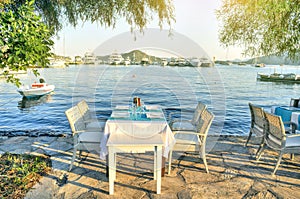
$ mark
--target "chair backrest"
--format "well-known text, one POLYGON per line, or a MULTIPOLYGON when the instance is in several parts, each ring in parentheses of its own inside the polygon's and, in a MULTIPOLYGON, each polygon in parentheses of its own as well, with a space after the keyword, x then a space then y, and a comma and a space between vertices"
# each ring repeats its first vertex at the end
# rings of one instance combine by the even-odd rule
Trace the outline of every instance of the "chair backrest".
POLYGON ((300 105, 299 103, 300 99, 295 98, 291 98, 290 102, 290 106, 295 107, 299 107, 300 105))
POLYGON ((206 138, 211 125, 214 118, 214 117, 213 113, 212 113, 206 109, 204 109, 198 121, 197 126, 197 132, 202 135, 199 136, 202 137, 202 141, 204 138, 204 142, 206 138))
POLYGON ((80 112, 84 120, 86 120, 90 119, 89 107, 88 106, 87 102, 85 100, 81 100, 77 105, 80 112))
POLYGON ((66 116, 69 122, 70 126, 71 129, 73 134, 77 132, 78 131, 83 130, 85 128, 85 124, 82 118, 82 116, 78 108, 78 106, 74 106, 69 109, 65 111, 66 116))
POLYGON ((251 127, 252 129, 255 125, 262 129, 264 128, 264 117, 265 117, 263 108, 258 106, 252 105, 254 104, 249 103, 249 107, 251 115, 251 127))
POLYGON ((194 114, 193 115, 193 119, 192 117, 191 123, 196 126, 200 117, 203 112, 207 107, 208 106, 199 101, 195 110, 194 114))
POLYGON ((264 112, 265 118, 265 126, 264 130, 265 132, 265 138, 266 144, 270 147, 274 149, 280 150, 281 148, 285 146, 286 138, 285 130, 284 125, 280 116, 275 115, 267 112, 264 112))

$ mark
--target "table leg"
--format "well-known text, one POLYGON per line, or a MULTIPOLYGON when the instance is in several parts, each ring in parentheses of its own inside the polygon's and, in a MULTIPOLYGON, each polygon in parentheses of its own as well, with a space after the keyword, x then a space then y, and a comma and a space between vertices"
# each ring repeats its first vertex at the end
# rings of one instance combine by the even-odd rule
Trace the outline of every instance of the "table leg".
POLYGON ((157 178, 157 146, 155 146, 154 149, 154 173, 153 171, 154 175, 154 180, 158 179, 157 178))
POLYGON ((161 173, 162 157, 162 147, 157 147, 156 145, 156 156, 157 162, 156 166, 157 166, 156 170, 157 174, 156 173, 157 181, 157 194, 160 194, 161 192, 161 173))
POLYGON ((109 174, 109 193, 111 196, 114 192, 114 175, 115 175, 114 173, 116 168, 115 167, 115 156, 114 158, 115 154, 111 151, 110 147, 108 147, 109 155, 108 153, 108 158, 109 162, 108 160, 109 174))
POLYGON ((165 175, 165 166, 166 158, 164 157, 162 157, 162 162, 161 173, 161 177, 164 177, 165 175))
POLYGON ((109 164, 108 166, 109 162, 108 155, 106 155, 106 177, 109 178, 109 164))

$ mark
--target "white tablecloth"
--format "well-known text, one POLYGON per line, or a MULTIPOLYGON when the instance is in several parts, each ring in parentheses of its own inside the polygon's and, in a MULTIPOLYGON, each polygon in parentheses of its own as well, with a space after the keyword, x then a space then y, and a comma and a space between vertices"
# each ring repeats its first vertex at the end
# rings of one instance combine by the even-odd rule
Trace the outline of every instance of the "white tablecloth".
POLYGON ((165 119, 161 109, 157 110, 151 109, 148 106, 149 110, 155 111, 153 112, 147 112, 147 119, 135 120, 129 118, 127 112, 123 110, 124 111, 119 111, 116 109, 113 111, 111 117, 107 120, 104 131, 104 135, 102 138, 100 145, 101 149, 100 156, 101 159, 105 159, 105 158, 108 153, 106 144, 109 136, 112 133, 116 134, 120 134, 129 136, 133 136, 140 139, 147 139, 156 134, 161 134, 164 143, 163 152, 163 156, 167 158, 168 156, 169 150, 173 147, 175 143, 175 139, 173 134, 168 124, 165 119))
POLYGON ((291 116, 291 122, 295 123, 297 126, 297 130, 300 130, 299 121, 300 112, 293 112, 291 116))

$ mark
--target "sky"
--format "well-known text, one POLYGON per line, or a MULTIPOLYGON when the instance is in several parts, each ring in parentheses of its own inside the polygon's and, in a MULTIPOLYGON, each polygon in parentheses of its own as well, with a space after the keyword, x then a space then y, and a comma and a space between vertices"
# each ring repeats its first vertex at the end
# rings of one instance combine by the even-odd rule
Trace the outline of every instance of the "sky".
MULTIPOLYGON (((223 60, 244 59, 241 54, 242 50, 234 47, 225 48, 219 43, 218 36, 218 32, 220 24, 217 19, 214 11, 221 6, 221 0, 174 0, 176 22, 172 26, 173 30, 189 38, 198 44, 208 55, 211 58, 215 57, 216 60, 223 60)), ((107 28, 99 26, 101 25, 88 23, 80 24, 75 28, 68 26, 58 33, 59 38, 55 37, 54 41, 55 43, 53 50, 55 54, 66 56, 73 58, 78 55, 83 57, 85 52, 89 51, 93 51, 100 45, 110 39, 123 33, 130 31, 130 26, 128 25, 121 19, 113 30, 111 27, 107 28)), ((154 20, 151 24, 147 25, 148 28, 159 28, 158 21, 154 20)), ((165 24, 164 29, 168 30, 169 27, 165 24)))

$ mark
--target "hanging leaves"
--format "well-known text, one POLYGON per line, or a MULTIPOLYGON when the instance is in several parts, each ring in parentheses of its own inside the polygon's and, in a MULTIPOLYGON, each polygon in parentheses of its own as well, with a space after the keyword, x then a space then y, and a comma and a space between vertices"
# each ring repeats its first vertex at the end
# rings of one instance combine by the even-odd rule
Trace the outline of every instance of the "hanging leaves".
POLYGON ((0 17, 0 38, 2 38, 0 45, 1 50, 0 53, 0 68, 8 68, 5 75, 8 82, 15 83, 18 87, 20 83, 18 79, 8 72, 13 71, 25 70, 29 67, 34 66, 45 67, 49 62, 48 58, 52 55, 50 50, 53 43, 51 39, 53 34, 41 20, 41 18, 34 12, 34 1, 29 1, 20 6, 9 4, 5 7, 1 8, 0 17))
POLYGON ((221 28, 219 32, 219 38, 222 44, 227 47, 228 46, 236 45, 242 47, 245 55, 254 56, 267 55, 286 55, 290 58, 295 60, 300 58, 300 0, 223 0, 222 7, 216 11, 217 16, 221 23, 221 28))

